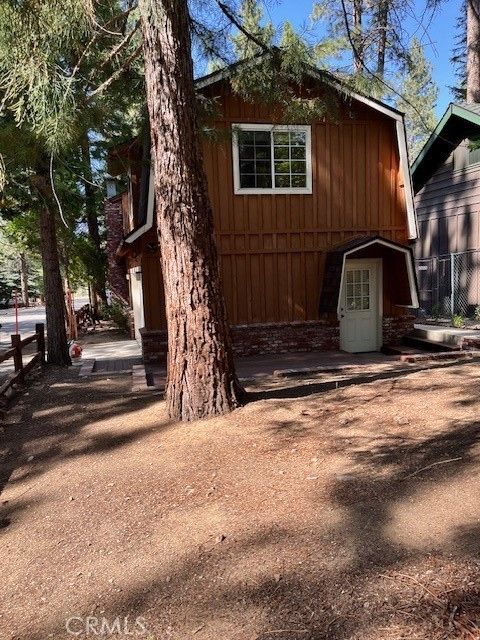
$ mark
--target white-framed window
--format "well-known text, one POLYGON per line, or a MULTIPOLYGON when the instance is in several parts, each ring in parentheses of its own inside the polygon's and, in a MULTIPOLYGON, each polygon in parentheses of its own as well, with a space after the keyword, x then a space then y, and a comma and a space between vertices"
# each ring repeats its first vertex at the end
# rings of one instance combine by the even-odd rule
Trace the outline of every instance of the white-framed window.
POLYGON ((311 159, 311 126, 294 125, 249 124, 232 124, 232 144, 235 194, 262 194, 266 193, 285 194, 312 194, 311 159))

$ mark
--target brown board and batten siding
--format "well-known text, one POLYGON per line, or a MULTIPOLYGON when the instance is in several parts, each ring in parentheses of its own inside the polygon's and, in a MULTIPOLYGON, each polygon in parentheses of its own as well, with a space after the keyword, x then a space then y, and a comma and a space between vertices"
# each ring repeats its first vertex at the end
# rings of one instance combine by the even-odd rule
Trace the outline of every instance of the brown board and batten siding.
MULTIPOLYGON (((210 94, 218 99, 221 116, 214 123, 220 131, 219 141, 204 143, 204 158, 215 221, 215 228, 230 324, 245 324, 317 319, 326 250, 358 235, 379 235, 394 242, 407 243, 406 205, 396 141, 395 124, 391 119, 355 101, 345 106, 337 123, 318 121, 311 124, 312 166, 312 194, 300 195, 261 194, 249 195, 234 195, 231 130, 234 123, 272 123, 274 119, 268 108, 260 104, 246 103, 226 89, 224 84, 218 83, 209 89, 210 94)), ((385 299, 384 314, 401 315, 403 311, 385 299)))
POLYGON ((465 160, 468 153, 467 142, 464 142, 455 149, 444 163, 421 188, 415 197, 420 236, 416 248, 416 257, 421 258, 438 256, 480 248, 480 231, 479 227, 480 205, 480 162, 469 166, 465 160))

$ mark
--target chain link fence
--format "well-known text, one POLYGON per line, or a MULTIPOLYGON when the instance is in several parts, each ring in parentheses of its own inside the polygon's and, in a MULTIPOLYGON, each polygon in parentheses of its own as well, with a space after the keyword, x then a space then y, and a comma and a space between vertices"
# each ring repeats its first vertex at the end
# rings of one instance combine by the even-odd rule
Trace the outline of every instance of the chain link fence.
POLYGON ((449 317, 457 313, 467 317, 473 317, 477 306, 480 306, 480 276, 479 272, 480 250, 473 250, 460 253, 454 253, 423 259, 416 260, 421 312, 438 317, 449 317))

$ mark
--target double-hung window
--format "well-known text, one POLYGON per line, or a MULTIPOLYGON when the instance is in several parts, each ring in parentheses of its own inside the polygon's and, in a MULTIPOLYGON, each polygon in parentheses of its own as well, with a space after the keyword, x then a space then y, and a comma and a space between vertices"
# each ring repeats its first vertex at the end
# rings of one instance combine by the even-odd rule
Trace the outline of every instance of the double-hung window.
POLYGON ((246 124, 235 124, 233 128, 233 144, 234 186, 236 194, 287 193, 311 193, 311 126, 285 126, 246 124))

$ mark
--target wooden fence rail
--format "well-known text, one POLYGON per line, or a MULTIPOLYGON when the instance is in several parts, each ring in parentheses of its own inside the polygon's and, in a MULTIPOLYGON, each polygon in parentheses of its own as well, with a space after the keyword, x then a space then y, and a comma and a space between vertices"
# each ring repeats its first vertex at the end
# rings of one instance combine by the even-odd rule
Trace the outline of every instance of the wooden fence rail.
POLYGON ((16 384, 24 384, 26 375, 38 364, 42 366, 45 362, 45 332, 43 322, 35 325, 35 334, 22 339, 18 333, 11 336, 11 348, 3 352, 0 352, 0 364, 12 358, 14 365, 14 371, 7 375, 6 379, 0 384, 0 406, 5 406, 7 403, 7 392, 16 384), (36 341, 37 348, 32 358, 27 364, 23 365, 23 348, 36 341))

